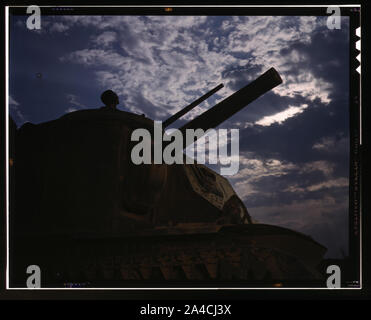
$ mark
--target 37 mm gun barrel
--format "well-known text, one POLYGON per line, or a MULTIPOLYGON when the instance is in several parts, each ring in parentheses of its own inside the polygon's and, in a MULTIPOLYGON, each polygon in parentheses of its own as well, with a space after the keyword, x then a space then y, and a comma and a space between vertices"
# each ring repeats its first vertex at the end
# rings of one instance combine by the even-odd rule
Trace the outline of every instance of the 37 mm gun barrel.
POLYGON ((196 100, 184 108, 173 115, 163 122, 163 128, 165 128, 177 120, 185 114, 194 108, 209 97, 225 86, 223 84, 219 84, 218 86, 211 90, 207 93, 196 100))
POLYGON ((184 139, 183 145, 185 149, 188 146, 185 138, 186 134, 185 133, 187 129, 202 129, 205 131, 209 129, 217 127, 220 124, 258 98, 283 82, 278 72, 273 68, 271 68, 255 80, 211 108, 184 125, 179 129, 183 135, 184 139))

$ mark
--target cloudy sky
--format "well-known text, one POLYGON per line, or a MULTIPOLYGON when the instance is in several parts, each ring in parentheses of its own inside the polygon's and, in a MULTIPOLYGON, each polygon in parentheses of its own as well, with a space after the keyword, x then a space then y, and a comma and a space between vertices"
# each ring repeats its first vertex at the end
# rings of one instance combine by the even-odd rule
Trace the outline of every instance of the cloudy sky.
POLYGON ((348 17, 342 17, 341 30, 328 30, 325 17, 208 16, 42 16, 41 30, 27 30, 25 16, 13 16, 10 20, 10 114, 19 126, 26 121, 37 123, 52 120, 74 110, 101 107, 100 93, 109 88, 117 92, 120 98, 119 109, 146 115, 155 120, 164 120, 220 83, 225 84, 223 89, 174 124, 179 126, 242 87, 271 67, 275 67, 282 76, 283 83, 222 124, 221 128, 240 128, 240 171, 229 179, 254 219, 260 222, 287 227, 307 234, 329 248, 327 257, 341 257, 348 249, 348 177, 349 165, 348 52, 349 42, 348 17))

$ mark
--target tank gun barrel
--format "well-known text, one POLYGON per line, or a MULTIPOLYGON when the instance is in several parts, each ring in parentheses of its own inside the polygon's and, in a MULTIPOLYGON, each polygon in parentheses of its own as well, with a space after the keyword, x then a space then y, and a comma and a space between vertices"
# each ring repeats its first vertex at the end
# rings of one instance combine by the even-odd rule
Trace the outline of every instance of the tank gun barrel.
POLYGON ((219 85, 211 90, 207 93, 196 100, 190 104, 173 115, 163 122, 163 128, 167 127, 174 122, 194 108, 219 90, 225 86, 223 84, 219 84, 219 85))
POLYGON ((278 72, 272 67, 267 71, 255 80, 217 104, 213 107, 195 118, 184 125, 179 130, 182 132, 184 139, 183 145, 185 149, 189 144, 187 145, 185 137, 186 137, 185 133, 187 129, 202 129, 205 131, 212 128, 215 128, 233 115, 264 94, 283 82, 278 72))

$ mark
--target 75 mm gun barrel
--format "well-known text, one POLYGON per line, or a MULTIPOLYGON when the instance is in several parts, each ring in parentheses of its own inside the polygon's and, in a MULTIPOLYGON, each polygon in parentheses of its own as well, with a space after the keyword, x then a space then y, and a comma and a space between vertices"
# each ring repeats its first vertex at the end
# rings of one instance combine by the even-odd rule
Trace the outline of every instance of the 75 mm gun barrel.
POLYGON ((209 129, 217 127, 220 124, 258 98, 275 87, 282 83, 282 79, 276 70, 272 67, 267 71, 252 82, 225 99, 184 125, 179 129, 183 135, 184 139, 183 143, 184 149, 188 146, 185 138, 186 134, 185 133, 187 129, 202 129, 205 131, 209 129))

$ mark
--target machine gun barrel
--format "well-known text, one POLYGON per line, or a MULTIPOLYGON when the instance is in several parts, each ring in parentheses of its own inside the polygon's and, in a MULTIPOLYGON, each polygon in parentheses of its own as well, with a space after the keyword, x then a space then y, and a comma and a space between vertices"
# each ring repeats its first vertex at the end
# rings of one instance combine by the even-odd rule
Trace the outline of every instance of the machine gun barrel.
POLYGON ((252 82, 228 97, 211 108, 184 125, 179 130, 183 133, 184 141, 183 145, 185 149, 188 146, 185 138, 186 134, 185 133, 187 129, 203 129, 204 131, 216 127, 265 93, 282 83, 282 79, 276 70, 272 67, 267 71, 252 82))
POLYGON ((163 128, 165 128, 177 120, 185 114, 194 108, 209 97, 225 86, 223 84, 219 84, 219 85, 187 106, 176 113, 163 122, 163 128))

